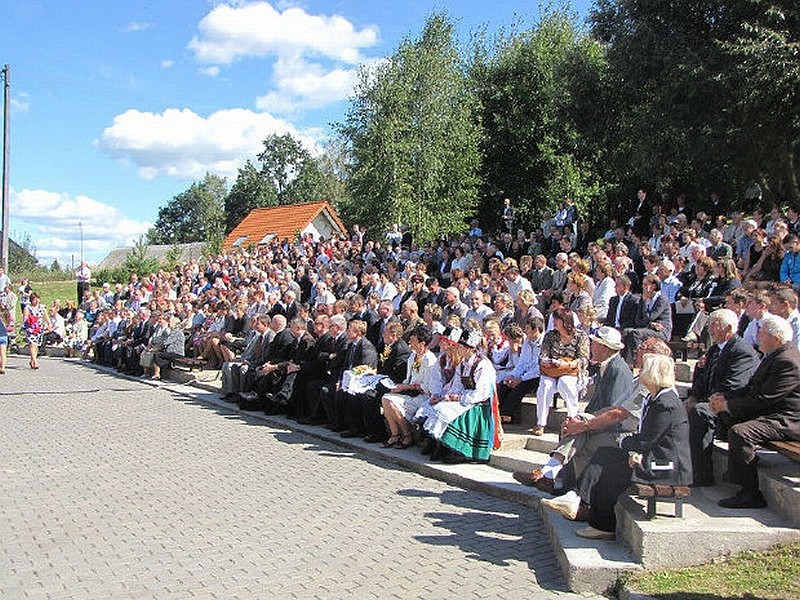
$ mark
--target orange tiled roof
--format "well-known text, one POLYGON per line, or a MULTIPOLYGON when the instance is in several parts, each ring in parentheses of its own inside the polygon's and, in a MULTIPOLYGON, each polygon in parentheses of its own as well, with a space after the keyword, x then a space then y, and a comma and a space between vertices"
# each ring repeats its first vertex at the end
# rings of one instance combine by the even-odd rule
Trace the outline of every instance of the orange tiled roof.
POLYGON ((278 240, 285 238, 293 239, 295 235, 309 225, 321 212, 326 211, 342 232, 346 231, 344 224, 327 201, 287 205, 252 210, 225 239, 223 245, 228 250, 241 236, 247 236, 244 245, 257 244, 268 234, 275 234, 278 240))

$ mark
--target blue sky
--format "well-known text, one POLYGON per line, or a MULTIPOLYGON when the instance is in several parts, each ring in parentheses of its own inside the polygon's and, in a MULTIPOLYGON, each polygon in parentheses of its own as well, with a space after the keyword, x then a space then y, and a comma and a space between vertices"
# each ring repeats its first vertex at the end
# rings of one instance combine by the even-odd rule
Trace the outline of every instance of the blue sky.
MULTIPOLYGON (((2 7, 3 34, 0 38, 0 63, 11 66, 10 233, 16 241, 29 234, 43 265, 58 259, 62 266, 80 261, 82 231, 84 258, 94 263, 112 248, 132 243, 155 221, 159 208, 209 171, 234 181, 238 167, 257 154, 268 134, 289 132, 311 145, 325 140, 332 123, 342 120, 357 67, 390 56, 404 36, 416 37, 431 11, 446 11, 455 22, 460 39, 466 42, 473 31, 485 25, 490 34, 516 23, 535 23, 538 3, 518 0, 313 0, 302 2, 252 2, 83 0, 75 3, 55 0, 4 1, 2 7)), ((591 0, 573 0, 572 7, 585 16, 591 0)))

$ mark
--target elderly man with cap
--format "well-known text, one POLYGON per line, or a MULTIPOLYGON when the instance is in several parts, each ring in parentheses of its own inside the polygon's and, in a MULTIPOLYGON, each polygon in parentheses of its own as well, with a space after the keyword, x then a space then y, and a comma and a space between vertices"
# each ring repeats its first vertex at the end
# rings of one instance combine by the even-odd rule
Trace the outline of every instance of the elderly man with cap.
POLYGON ((544 468, 533 472, 516 472, 513 477, 525 485, 533 485, 552 492, 553 482, 564 464, 571 461, 576 478, 587 464, 598 447, 616 444, 619 431, 619 427, 613 427, 600 432, 592 429, 590 424, 596 415, 621 399, 628 398, 634 391, 634 378, 632 372, 619 352, 624 348, 619 331, 603 325, 594 335, 590 335, 590 361, 598 367, 598 372, 589 401, 583 413, 567 419, 562 426, 562 437, 560 445, 552 454, 550 460, 544 468))
POLYGON ((431 460, 441 460, 448 463, 457 463, 472 460, 488 460, 492 449, 498 447, 499 417, 496 401, 496 373, 491 361, 476 352, 482 340, 482 332, 472 329, 465 329, 458 342, 449 342, 443 337, 451 364, 457 365, 452 380, 443 387, 441 395, 435 395, 422 405, 415 416, 415 421, 422 421, 423 430, 431 439, 425 441, 423 454, 431 453, 431 460))

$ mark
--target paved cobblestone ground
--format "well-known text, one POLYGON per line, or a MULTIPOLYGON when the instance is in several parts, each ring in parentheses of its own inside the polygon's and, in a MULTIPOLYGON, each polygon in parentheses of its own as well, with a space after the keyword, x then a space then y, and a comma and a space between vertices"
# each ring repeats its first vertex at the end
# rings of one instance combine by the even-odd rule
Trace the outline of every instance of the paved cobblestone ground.
POLYGON ((378 461, 370 461, 319 441, 216 410, 164 389, 101 373, 76 363, 45 358, 38 373, 30 370, 22 357, 10 357, 10 366, 0 383, 0 598, 366 598, 569 597, 542 526, 531 509, 475 492, 458 489, 378 461))

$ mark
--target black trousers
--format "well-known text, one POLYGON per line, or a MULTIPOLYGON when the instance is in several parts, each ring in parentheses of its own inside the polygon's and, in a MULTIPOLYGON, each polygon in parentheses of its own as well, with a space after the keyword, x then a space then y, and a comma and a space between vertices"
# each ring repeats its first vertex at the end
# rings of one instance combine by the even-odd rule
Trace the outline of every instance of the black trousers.
POLYGON ((618 498, 630 486, 632 470, 628 463, 628 452, 617 447, 601 447, 597 451, 588 465, 579 478, 577 491, 582 500, 588 503, 590 508, 589 525, 599 530, 613 532, 616 528, 615 506, 618 498))
POLYGON ((728 431, 729 452, 728 461, 728 476, 731 482, 741 484, 743 492, 759 492, 759 487, 757 469, 758 457, 756 453, 756 447, 770 441, 800 440, 800 436, 796 435, 785 427, 765 417, 762 417, 732 425, 728 431))
POLYGON ((515 388, 510 388, 505 385, 501 384, 497 386, 498 391, 500 414, 508 416, 515 417, 524 397, 538 388, 539 382, 539 377, 529 380, 522 380, 515 388))
POLYGON ((714 479, 713 468, 713 443, 718 424, 716 416, 711 410, 708 402, 699 402, 688 412, 688 418, 690 429, 690 445, 692 462, 693 482, 698 483, 713 483, 714 479))

